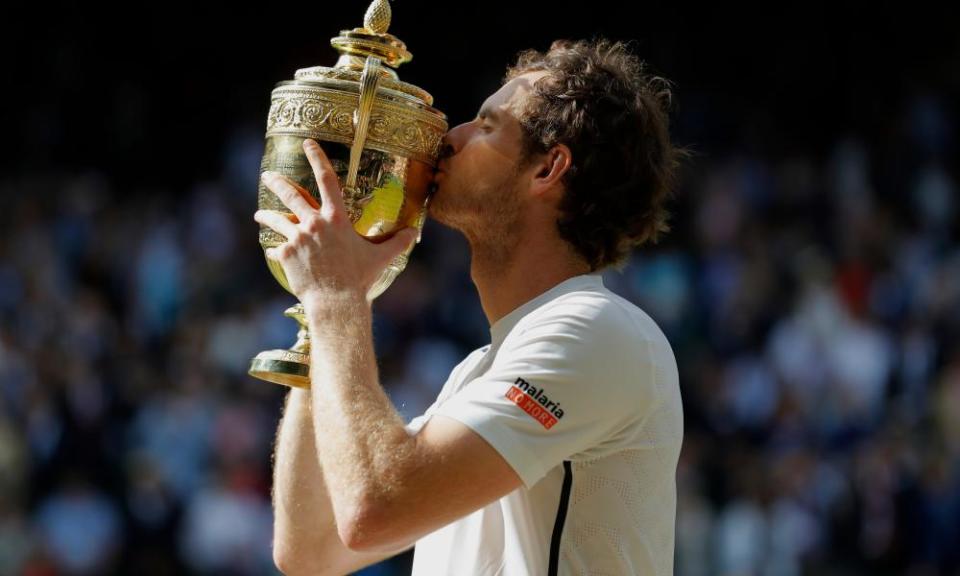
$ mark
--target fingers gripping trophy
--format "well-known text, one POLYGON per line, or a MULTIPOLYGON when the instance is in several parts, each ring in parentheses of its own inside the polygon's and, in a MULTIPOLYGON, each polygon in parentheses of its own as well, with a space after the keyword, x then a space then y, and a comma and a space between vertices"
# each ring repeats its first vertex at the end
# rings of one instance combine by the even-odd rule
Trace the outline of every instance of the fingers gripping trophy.
MULTIPOLYGON (((294 80, 279 82, 272 92, 261 171, 273 171, 283 176, 311 200, 320 203, 320 196, 311 166, 302 146, 305 139, 316 139, 331 162, 343 191, 344 205, 356 232, 374 243, 389 239, 394 232, 409 226, 421 231, 426 217, 429 189, 442 138, 447 128, 446 115, 432 107, 432 95, 413 85, 399 80, 394 68, 412 59, 403 42, 387 32, 392 15, 388 0, 374 0, 367 10, 363 27, 342 32, 330 42, 340 55, 334 67, 314 67, 297 70, 294 80)), ((249 372, 252 376, 279 384, 306 388, 310 387, 310 337, 302 304, 298 303, 284 313, 300 324, 296 342, 291 348, 261 352, 252 360, 249 372)), ((384 292, 405 267, 413 245, 388 264, 367 295, 371 300, 384 292)), ((258 194, 258 209, 279 211, 295 218, 274 192, 260 182, 258 194)), ((287 238, 261 224, 259 242, 264 251, 284 243, 287 238)), ((292 293, 281 264, 265 255, 268 268, 283 288, 292 293)))

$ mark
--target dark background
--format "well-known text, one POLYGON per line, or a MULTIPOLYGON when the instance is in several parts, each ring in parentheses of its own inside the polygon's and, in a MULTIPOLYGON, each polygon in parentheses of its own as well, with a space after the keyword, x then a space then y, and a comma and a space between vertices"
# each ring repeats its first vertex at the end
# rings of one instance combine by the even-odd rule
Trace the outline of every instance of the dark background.
MULTIPOLYGON (((397 0, 390 31, 406 42, 415 59, 398 70, 400 78, 429 90, 452 124, 470 120, 521 48, 546 49, 554 38, 628 39, 653 72, 674 81, 673 139, 697 154, 686 168, 674 207, 673 231, 657 246, 642 248, 623 272, 609 271, 606 285, 641 305, 668 333, 680 367, 687 430, 678 476, 677 574, 955 574, 960 567, 960 290, 957 208, 960 45, 949 3, 852 4, 812 2, 791 4, 552 2, 429 3, 397 0)), ((290 302, 263 266, 252 219, 270 89, 300 68, 335 63, 329 38, 362 22, 364 3, 91 5, 23 5, 0 21, 4 142, 0 166, 0 574, 258 574, 270 571, 270 453, 283 390, 244 375, 251 354, 291 343, 294 325, 280 314, 290 302)), ((382 382, 406 418, 417 415, 431 402, 453 364, 490 337, 468 275, 468 255, 459 236, 430 223, 408 269, 376 304, 376 335, 382 382)), ((369 573, 407 574, 409 554, 369 573)))
MULTIPOLYGON (((935 91, 949 101, 959 90, 958 44, 948 3, 887 4, 868 7, 842 3, 748 4, 726 3, 651 2, 635 5, 604 2, 486 2, 422 3, 402 1, 395 6, 391 31, 406 42, 415 59, 398 70, 403 79, 428 89, 453 123, 469 120, 521 48, 547 49, 552 39, 606 37, 634 41, 636 50, 657 71, 677 83, 681 113, 676 138, 708 150, 746 147, 765 156, 825 148, 835 134, 853 131, 877 138, 894 129, 899 103, 919 93, 935 91)), ((291 78, 296 68, 332 64, 336 56, 328 41, 339 30, 362 25, 363 3, 315 3, 129 7, 75 3, 6 23, 5 45, 9 126, 17 137, 4 165, 10 168, 80 168, 94 166, 135 187, 149 170, 149 185, 182 186, 185 180, 216 176, 227 135, 241 122, 264 123, 273 83, 291 78)))

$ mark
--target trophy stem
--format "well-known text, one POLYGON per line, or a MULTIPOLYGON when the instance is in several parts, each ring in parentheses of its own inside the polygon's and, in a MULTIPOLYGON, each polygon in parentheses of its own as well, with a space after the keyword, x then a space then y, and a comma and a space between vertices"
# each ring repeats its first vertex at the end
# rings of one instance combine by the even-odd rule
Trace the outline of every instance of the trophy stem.
POLYGON ((284 315, 293 319, 297 322, 299 326, 296 343, 289 349, 293 352, 301 353, 307 355, 309 365, 310 343, 310 337, 306 319, 304 307, 300 302, 285 311, 284 315))
POLYGON ((283 385, 308 389, 310 385, 310 338, 304 309, 302 304, 298 303, 285 311, 284 315, 295 320, 299 326, 296 343, 290 348, 286 350, 277 349, 261 352, 253 359, 248 373, 259 379, 283 385))

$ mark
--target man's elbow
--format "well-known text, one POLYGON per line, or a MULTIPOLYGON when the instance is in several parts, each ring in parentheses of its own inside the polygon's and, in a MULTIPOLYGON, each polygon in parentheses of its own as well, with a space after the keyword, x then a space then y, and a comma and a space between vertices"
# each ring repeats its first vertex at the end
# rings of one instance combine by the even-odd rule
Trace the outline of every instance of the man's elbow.
POLYGON ((294 576, 297 574, 296 565, 293 555, 287 546, 275 539, 273 547, 273 560, 276 567, 281 573, 287 576, 294 576))
POLYGON ((277 569, 286 576, 312 575, 312 576, 332 574, 331 556, 325 558, 323 540, 318 540, 312 544, 301 543, 297 544, 281 529, 275 528, 273 546, 273 560, 277 569))
POLYGON ((345 547, 355 552, 388 552, 396 548, 398 541, 402 541, 402 535, 396 534, 399 524, 397 516, 386 511, 387 507, 381 504, 369 503, 354 507, 352 512, 342 519, 338 519, 337 526, 338 536, 345 547))
POLYGON ((374 550, 378 543, 375 534, 374 527, 371 522, 373 519, 368 512, 351 514, 349 517, 338 520, 337 525, 338 537, 345 547, 355 552, 365 552, 374 550))
POLYGON ((276 567, 280 572, 287 576, 293 576, 307 572, 303 563, 302 558, 298 558, 295 547, 291 545, 289 538, 285 535, 283 531, 275 526, 273 544, 273 560, 276 567))

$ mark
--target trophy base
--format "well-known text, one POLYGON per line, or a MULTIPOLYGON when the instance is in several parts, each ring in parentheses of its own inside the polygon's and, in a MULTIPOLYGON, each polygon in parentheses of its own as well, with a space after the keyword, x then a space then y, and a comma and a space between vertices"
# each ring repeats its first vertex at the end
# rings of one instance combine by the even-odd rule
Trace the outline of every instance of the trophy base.
POLYGON ((293 347, 287 350, 279 349, 264 351, 257 354, 251 362, 248 374, 256 378, 281 385, 310 389, 310 340, 304 310, 302 304, 298 303, 285 311, 285 315, 295 320, 299 325, 297 341, 293 347))
POLYGON ((277 384, 293 387, 310 389, 310 375, 309 354, 277 349, 265 351, 258 354, 251 362, 248 374, 259 379, 277 384))

